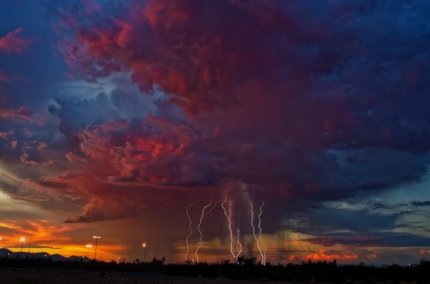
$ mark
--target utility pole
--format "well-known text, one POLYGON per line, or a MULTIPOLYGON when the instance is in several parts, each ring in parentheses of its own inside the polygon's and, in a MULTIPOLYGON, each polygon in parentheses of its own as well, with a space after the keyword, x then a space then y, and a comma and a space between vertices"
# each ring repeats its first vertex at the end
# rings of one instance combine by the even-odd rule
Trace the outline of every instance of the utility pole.
POLYGON ((324 261, 327 262, 327 257, 326 244, 324 244, 324 261))
POLYGON ((30 254, 31 250, 31 244, 32 240, 30 237, 28 249, 28 254, 30 254))
POLYGON ((21 254, 23 251, 24 241, 25 243, 26 239, 25 237, 21 237, 20 239, 21 245, 21 252, 20 250, 21 254))
POLYGON ((100 238, 102 237, 94 235, 93 238, 94 240, 95 238, 95 251, 94 260, 97 260, 97 253, 98 243, 98 239, 102 239, 100 238))

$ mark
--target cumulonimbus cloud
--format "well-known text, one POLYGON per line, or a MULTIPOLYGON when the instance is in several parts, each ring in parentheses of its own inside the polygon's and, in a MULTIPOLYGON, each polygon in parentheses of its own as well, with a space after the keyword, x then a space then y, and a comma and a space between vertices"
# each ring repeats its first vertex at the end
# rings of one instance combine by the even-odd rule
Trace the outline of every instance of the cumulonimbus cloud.
MULTIPOLYGON (((131 74, 132 83, 139 87, 142 97, 162 91, 167 100, 154 104, 154 108, 140 117, 122 117, 115 114, 111 94, 99 95, 100 103, 110 107, 91 114, 91 124, 78 119, 72 102, 67 102, 54 113, 62 120, 63 133, 71 140, 74 164, 84 161, 83 166, 99 178, 132 183, 139 182, 164 186, 217 186, 227 177, 262 186, 280 209, 286 200, 325 200, 352 196, 361 190, 384 188, 420 178, 425 171, 426 159, 419 159, 415 156, 430 149, 427 142, 430 137, 426 112, 428 82, 423 79, 430 65, 425 31, 417 28, 428 21, 422 11, 429 10, 424 1, 414 1, 414 14, 400 0, 388 3, 366 1, 340 2, 264 1, 156 0, 92 5, 88 8, 71 4, 59 12, 56 24, 60 49, 75 75, 92 82, 120 73, 131 74), (179 110, 180 116, 169 116, 160 109, 173 106, 179 110), (393 166, 408 168, 407 175, 399 177, 393 166), (370 164, 379 164, 376 171, 370 164)), ((84 109, 86 104, 96 111, 93 103, 81 101, 80 109, 84 109)), ((94 198, 103 198, 98 190, 93 190, 94 198)), ((115 94, 120 103, 122 97, 123 93, 115 94)))

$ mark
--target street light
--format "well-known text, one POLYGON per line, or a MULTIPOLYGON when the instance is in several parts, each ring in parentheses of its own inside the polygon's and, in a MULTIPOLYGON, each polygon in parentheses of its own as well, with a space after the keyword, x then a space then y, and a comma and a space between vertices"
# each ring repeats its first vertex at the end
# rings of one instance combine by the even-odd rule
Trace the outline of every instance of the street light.
POLYGON ((143 262, 145 262, 145 249, 147 246, 146 242, 144 242, 142 243, 143 255, 143 262))
POLYGON ((94 259, 97 260, 97 253, 98 243, 98 239, 101 239, 102 237, 94 235, 92 238, 95 239, 95 252, 94 259))
POLYGON ((23 246, 26 240, 26 238, 24 237, 20 237, 19 241, 21 242, 21 254, 23 250, 23 246))

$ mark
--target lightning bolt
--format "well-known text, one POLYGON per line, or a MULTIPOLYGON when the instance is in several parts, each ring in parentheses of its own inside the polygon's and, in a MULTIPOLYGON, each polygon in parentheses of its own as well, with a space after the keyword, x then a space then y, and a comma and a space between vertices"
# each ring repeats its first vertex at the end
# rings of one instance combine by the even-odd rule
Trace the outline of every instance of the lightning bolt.
POLYGON ((235 254, 236 249, 234 245, 233 246, 234 241, 233 230, 233 225, 234 225, 231 219, 232 215, 232 203, 233 202, 229 201, 228 212, 228 214, 225 205, 228 201, 228 197, 227 195, 225 199, 222 203, 221 206, 223 210, 225 217, 226 215, 227 222, 230 238, 230 251, 232 255, 234 260, 237 261, 238 258, 242 251, 242 245, 240 242, 240 229, 236 227, 237 238, 236 243, 238 244, 239 248, 238 252, 236 253, 235 254))
MULTIPOLYGON (((236 253, 236 258, 237 258, 241 255, 243 247, 240 241, 240 213, 237 219, 237 223, 238 225, 236 227, 237 239, 236 244, 237 244, 239 248, 238 250, 236 249, 237 255, 236 253)), ((236 246, 234 247, 236 248, 236 246)))
POLYGON ((239 246, 239 250, 236 255, 236 261, 237 259, 240 255, 241 255, 243 247, 240 241, 240 229, 238 228, 236 228, 237 234, 237 245, 239 246))
MULTIPOLYGON (((263 214, 263 209, 265 202, 263 201, 259 209, 258 220, 259 239, 260 240, 261 240, 262 232, 262 223, 261 218, 263 214)), ((266 262, 267 246, 265 246, 265 250, 263 254, 261 255, 262 257, 262 263, 264 266, 266 262)), ((261 254, 261 251, 260 252, 261 254)))
POLYGON ((225 199, 221 205, 222 208, 225 216, 226 216, 228 228, 230 236, 230 251, 232 255, 234 260, 236 260, 236 256, 233 249, 233 234, 231 218, 231 202, 229 202, 229 213, 227 213, 227 211, 225 207, 225 203, 227 203, 228 199, 227 195, 225 198, 225 199))
POLYGON ((223 200, 218 200, 213 206, 207 213, 208 214, 212 213, 215 209, 217 205, 221 203, 223 200))
POLYGON ((189 240, 192 235, 193 232, 192 227, 192 220, 189 214, 189 207, 193 206, 192 205, 192 203, 186 206, 185 211, 188 219, 189 225, 189 232, 186 238, 186 252, 184 258, 185 258, 185 262, 187 261, 189 252, 189 240))
POLYGON ((250 202, 250 207, 251 219, 250 221, 252 229, 254 239, 255 239, 258 250, 261 256, 261 262, 263 265, 264 259, 264 255, 262 251, 259 243, 259 239, 257 238, 256 231, 254 223, 254 207, 252 199, 250 202))
POLYGON ((202 209, 201 214, 197 228, 198 231, 200 235, 200 240, 197 248, 196 249, 195 254, 196 258, 196 262, 199 263, 199 257, 198 253, 202 245, 203 239, 203 234, 201 230, 201 226, 203 222, 204 216, 207 209, 212 206, 213 201, 211 200, 209 204, 205 205, 202 209))

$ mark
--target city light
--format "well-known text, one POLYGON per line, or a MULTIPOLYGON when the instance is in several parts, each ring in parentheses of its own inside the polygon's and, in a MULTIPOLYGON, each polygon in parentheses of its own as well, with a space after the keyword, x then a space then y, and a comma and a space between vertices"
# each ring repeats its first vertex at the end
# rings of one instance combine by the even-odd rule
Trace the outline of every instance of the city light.
POLYGON ((146 257, 146 249, 145 248, 147 247, 147 243, 145 242, 143 242, 141 246, 143 250, 143 263, 145 261, 146 257))
POLYGON ((94 246, 91 244, 86 244, 85 247, 87 250, 87 256, 89 259, 90 253, 90 249, 94 246))

